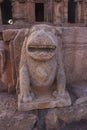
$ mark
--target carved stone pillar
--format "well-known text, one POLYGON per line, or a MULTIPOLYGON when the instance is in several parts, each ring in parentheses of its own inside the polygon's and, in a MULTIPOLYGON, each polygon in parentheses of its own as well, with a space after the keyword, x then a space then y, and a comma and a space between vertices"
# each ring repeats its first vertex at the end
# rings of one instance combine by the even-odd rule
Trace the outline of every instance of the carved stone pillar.
POLYGON ((63 0, 63 22, 66 23, 68 22, 68 0, 63 0))
POLYGON ((81 21, 81 3, 79 1, 75 1, 77 2, 76 7, 76 23, 80 23, 81 21))
POLYGON ((85 5, 85 22, 87 25, 87 0, 86 0, 85 5))
POLYGON ((82 0, 82 4, 81 13, 81 23, 84 23, 85 9, 85 0, 82 0))
POLYGON ((62 22, 62 2, 60 1, 56 2, 54 4, 54 24, 61 24, 62 22))
POLYGON ((53 1, 52 0, 50 1, 46 0, 48 1, 44 1, 44 21, 47 22, 53 22, 53 1))
POLYGON ((23 21, 25 18, 25 10, 26 12, 25 5, 25 1, 19 0, 21 1, 15 0, 16 1, 13 0, 12 3, 12 9, 13 7, 12 12, 13 10, 12 14, 13 12, 13 17, 14 23, 19 23, 23 22, 23 21))
POLYGON ((26 11, 26 18, 28 18, 28 22, 30 23, 34 23, 35 21, 35 3, 33 1, 29 1, 26 5, 27 10, 26 11))
POLYGON ((13 1, 12 4, 12 8, 13 18, 14 22, 18 20, 19 18, 20 20, 20 13, 19 9, 20 11, 19 6, 19 2, 17 1, 13 1))
POLYGON ((76 13, 76 22, 79 23, 86 23, 86 0, 74 0, 77 2, 76 13))
POLYGON ((86 19, 87 12, 87 8, 86 4, 87 4, 86 0, 84 0, 83 6, 84 12, 84 23, 87 23, 87 17, 86 19))

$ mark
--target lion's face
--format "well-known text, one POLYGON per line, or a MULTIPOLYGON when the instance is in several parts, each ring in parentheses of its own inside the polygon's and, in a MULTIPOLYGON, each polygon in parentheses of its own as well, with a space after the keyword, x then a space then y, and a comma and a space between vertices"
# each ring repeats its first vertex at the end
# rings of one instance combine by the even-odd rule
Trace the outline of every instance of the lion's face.
POLYGON ((46 32, 43 30, 40 31, 37 31, 32 33, 29 37, 27 41, 26 48, 27 54, 32 58, 36 60, 44 61, 47 60, 51 59, 57 52, 57 40, 55 36, 53 36, 55 35, 49 32, 46 32))

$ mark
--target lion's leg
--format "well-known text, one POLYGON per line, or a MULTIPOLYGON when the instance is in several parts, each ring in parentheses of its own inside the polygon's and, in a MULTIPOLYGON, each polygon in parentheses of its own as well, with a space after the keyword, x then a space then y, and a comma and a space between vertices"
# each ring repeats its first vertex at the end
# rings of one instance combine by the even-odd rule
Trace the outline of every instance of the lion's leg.
POLYGON ((64 94, 65 94, 66 84, 66 78, 65 74, 64 69, 62 58, 61 46, 60 48, 59 46, 58 54, 57 58, 58 58, 57 62, 58 62, 57 77, 57 90, 59 95, 64 94))
POLYGON ((65 94, 66 84, 66 78, 63 65, 62 59, 62 55, 60 47, 58 49, 57 62, 58 66, 57 64, 57 72, 56 76, 57 84, 57 89, 55 93, 54 91, 54 95, 56 92, 56 95, 64 95, 65 94))
POLYGON ((30 83, 29 72, 26 65, 23 65, 20 69, 20 82, 19 80, 20 84, 20 97, 23 102, 33 101, 32 100, 32 96, 30 92, 30 83))
POLYGON ((63 68, 62 70, 60 69, 57 74, 57 91, 59 95, 61 95, 65 94, 66 84, 66 79, 65 74, 63 68))

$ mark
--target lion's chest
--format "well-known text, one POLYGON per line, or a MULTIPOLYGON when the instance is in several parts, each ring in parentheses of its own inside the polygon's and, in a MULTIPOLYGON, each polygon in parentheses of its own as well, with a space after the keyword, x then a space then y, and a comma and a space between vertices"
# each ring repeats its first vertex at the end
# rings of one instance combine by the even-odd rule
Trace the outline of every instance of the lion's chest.
POLYGON ((29 70, 30 78, 32 86, 39 87, 44 87, 51 86, 54 81, 56 74, 57 69, 57 65, 56 60, 52 60, 44 62, 40 62, 34 61, 31 62, 31 59, 29 62, 29 70))

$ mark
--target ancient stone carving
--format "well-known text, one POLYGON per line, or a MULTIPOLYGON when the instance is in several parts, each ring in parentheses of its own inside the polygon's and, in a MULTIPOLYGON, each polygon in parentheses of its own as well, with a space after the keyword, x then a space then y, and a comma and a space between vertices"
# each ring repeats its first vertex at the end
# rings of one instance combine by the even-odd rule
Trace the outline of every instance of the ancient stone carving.
POLYGON ((39 109, 48 108, 61 107, 71 105, 71 101, 69 96, 65 89, 66 89, 66 79, 65 75, 62 61, 61 46, 61 42, 59 34, 53 27, 46 25, 39 25, 35 26, 31 29, 27 38, 25 38, 25 43, 24 41, 21 54, 20 67, 19 71, 20 89, 20 93, 18 99, 18 106, 19 110, 26 110, 39 109), (56 33, 57 35, 58 33, 58 39, 57 37, 56 33))

